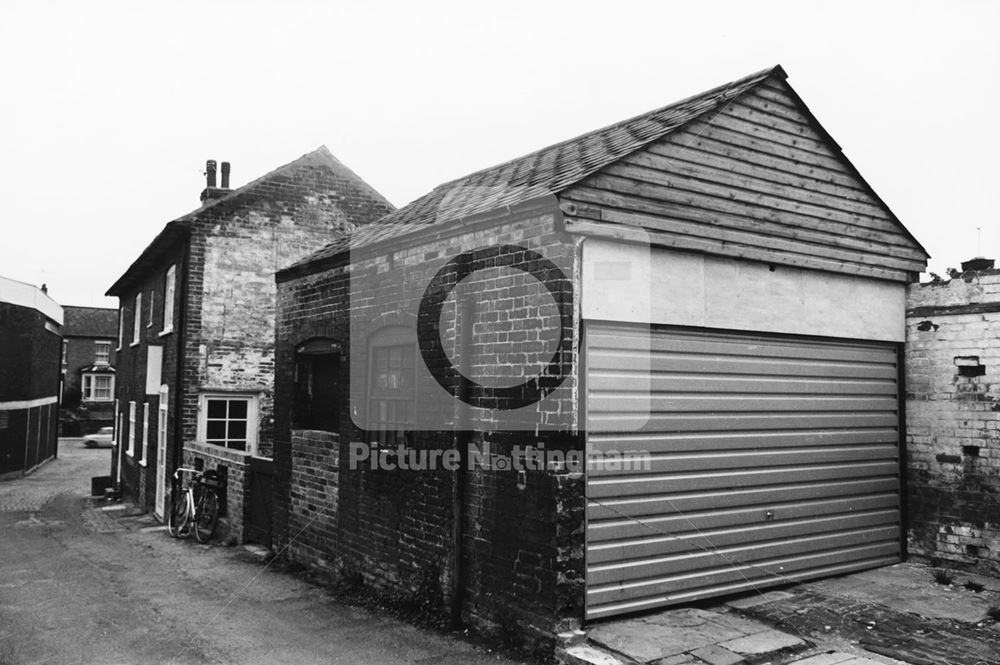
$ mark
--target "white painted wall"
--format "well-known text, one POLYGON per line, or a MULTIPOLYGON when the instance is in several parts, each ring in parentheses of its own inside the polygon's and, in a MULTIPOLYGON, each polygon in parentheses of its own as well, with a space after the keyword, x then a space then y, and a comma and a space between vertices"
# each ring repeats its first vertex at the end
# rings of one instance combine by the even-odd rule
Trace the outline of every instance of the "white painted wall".
POLYGON ((905 284, 776 265, 773 272, 766 263, 704 255, 588 237, 583 244, 582 311, 583 318, 712 328, 900 342, 905 340, 905 284))
POLYGON ((5 302, 16 305, 37 310, 60 326, 63 324, 63 308, 49 296, 33 285, 0 276, 0 302, 5 302))

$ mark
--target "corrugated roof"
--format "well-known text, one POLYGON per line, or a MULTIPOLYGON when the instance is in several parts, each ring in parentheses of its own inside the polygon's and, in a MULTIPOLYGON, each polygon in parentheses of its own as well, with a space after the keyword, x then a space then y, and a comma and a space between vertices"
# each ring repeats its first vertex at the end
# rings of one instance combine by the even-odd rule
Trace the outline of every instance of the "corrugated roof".
POLYGON ((113 338, 117 337, 118 319, 117 309, 76 306, 64 306, 64 321, 62 333, 65 337, 79 336, 84 337, 102 337, 113 338))
POLYGON ((779 65, 649 112, 550 146, 523 156, 440 185, 428 194, 369 225, 358 229, 351 237, 340 238, 312 255, 290 266, 288 270, 335 256, 350 248, 358 248, 404 234, 421 226, 455 220, 526 201, 548 194, 555 194, 614 162, 665 136, 742 95, 772 76, 787 77, 779 65))

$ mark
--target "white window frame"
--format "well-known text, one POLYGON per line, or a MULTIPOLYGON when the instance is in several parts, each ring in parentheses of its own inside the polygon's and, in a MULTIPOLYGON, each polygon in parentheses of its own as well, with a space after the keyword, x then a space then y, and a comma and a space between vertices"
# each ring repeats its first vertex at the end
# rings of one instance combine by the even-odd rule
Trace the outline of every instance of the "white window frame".
POLYGON ((102 340, 95 340, 94 345, 94 365, 110 365, 110 357, 112 345, 112 341, 102 340), (102 360, 99 356, 98 348, 105 345, 107 348, 107 357, 102 360))
POLYGON ((84 373, 81 377, 81 400, 87 402, 110 402, 114 399, 115 383, 115 379, 114 375, 102 373, 84 373), (110 379, 108 395, 106 398, 99 398, 95 395, 97 390, 96 383, 96 379, 100 377, 106 377, 110 379))
POLYGON ((158 450, 162 450, 166 444, 167 432, 168 401, 169 389, 168 384, 162 384, 160 390, 158 404, 157 431, 157 440, 158 450))
POLYGON ((149 301, 147 304, 148 316, 148 320, 146 326, 148 328, 152 328, 154 321, 155 299, 155 289, 150 288, 149 295, 149 301))
POLYGON ((119 409, 119 401, 116 397, 114 400, 114 421, 113 442, 113 446, 117 449, 120 444, 120 432, 119 409))
POLYGON ((136 294, 134 301, 133 322, 133 335, 132 337, 131 346, 135 346, 140 343, 141 327, 142 297, 142 291, 136 294))
POLYGON ((163 312, 163 323, 160 335, 166 335, 173 331, 173 323, 175 292, 176 278, 176 265, 171 265, 166 272, 165 279, 164 294, 162 306, 163 312))
POLYGON ((142 431, 143 435, 142 446, 142 454, 138 464, 144 467, 148 465, 148 457, 150 433, 149 428, 149 402, 143 402, 143 427, 142 431))
POLYGON ((63 338, 62 345, 62 364, 64 367, 68 365, 68 353, 69 341, 63 338))
POLYGON ((201 393, 199 397, 197 438, 199 442, 217 446, 238 453, 244 453, 251 456, 256 455, 259 430, 258 407, 258 395, 254 393, 201 393), (247 402, 247 436, 245 450, 213 443, 207 440, 208 400, 241 400, 247 402))
POLYGON ((122 349, 124 338, 124 312, 125 314, 124 303, 120 300, 119 315, 118 336, 116 352, 122 349))
POLYGON ((129 401, 129 423, 128 444, 126 452, 129 457, 134 457, 136 432, 136 401, 129 401))

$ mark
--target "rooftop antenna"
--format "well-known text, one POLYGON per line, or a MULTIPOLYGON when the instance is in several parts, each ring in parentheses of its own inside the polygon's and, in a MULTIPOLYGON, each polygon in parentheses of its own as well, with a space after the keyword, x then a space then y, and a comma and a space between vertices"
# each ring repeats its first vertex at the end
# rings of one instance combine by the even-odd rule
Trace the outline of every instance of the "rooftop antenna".
POLYGON ((977 256, 983 256, 981 246, 981 226, 977 226, 977 256))

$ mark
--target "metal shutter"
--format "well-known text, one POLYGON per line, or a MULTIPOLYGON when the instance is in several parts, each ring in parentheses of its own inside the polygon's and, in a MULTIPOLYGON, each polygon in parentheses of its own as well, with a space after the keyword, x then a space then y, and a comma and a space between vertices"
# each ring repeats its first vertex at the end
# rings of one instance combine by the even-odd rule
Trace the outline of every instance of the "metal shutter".
POLYGON ((640 450, 649 451, 647 468, 632 468, 611 458, 587 461, 587 619, 593 619, 799 580, 891 564, 900 559, 899 434, 897 350, 893 344, 800 338, 620 324, 588 323, 586 330, 586 413, 588 454, 640 450))

